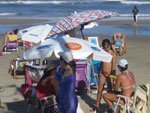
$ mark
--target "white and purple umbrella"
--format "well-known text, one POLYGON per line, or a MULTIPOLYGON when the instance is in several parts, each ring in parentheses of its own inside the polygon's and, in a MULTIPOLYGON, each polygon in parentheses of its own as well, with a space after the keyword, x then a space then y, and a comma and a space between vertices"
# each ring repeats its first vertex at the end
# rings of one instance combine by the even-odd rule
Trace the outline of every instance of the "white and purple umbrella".
POLYGON ((26 60, 37 59, 43 58, 58 59, 59 57, 58 53, 60 52, 64 52, 68 51, 72 52, 74 60, 75 59, 91 59, 101 61, 107 62, 111 62, 112 56, 99 47, 93 44, 88 41, 81 39, 69 37, 59 37, 57 38, 52 38, 48 39, 44 42, 38 45, 33 48, 29 49, 29 50, 24 52, 21 56, 21 58, 26 60))

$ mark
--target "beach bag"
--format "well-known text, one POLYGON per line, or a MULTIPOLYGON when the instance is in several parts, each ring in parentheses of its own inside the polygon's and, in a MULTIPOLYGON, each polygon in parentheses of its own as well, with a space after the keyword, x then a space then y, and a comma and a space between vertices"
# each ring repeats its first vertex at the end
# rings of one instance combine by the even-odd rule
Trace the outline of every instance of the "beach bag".
POLYGON ((32 87, 34 86, 31 86, 27 84, 22 84, 21 87, 21 91, 24 98, 26 102, 28 102, 30 104, 35 105, 36 103, 36 94, 34 90, 36 89, 32 87))

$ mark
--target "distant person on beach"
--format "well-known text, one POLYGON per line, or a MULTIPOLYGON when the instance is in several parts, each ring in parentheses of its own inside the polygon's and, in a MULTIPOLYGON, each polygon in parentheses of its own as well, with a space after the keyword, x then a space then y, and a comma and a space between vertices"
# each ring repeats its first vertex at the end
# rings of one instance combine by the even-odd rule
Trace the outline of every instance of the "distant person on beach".
MULTIPOLYGON (((104 99, 107 105, 108 105, 108 109, 107 112, 110 113, 110 112, 113 113, 114 109, 114 107, 113 102, 117 102, 118 100, 117 95, 120 94, 127 97, 131 97, 133 93, 135 90, 135 84, 136 84, 134 76, 132 72, 128 71, 128 61, 126 59, 122 59, 117 63, 118 69, 119 69, 121 73, 118 75, 116 80, 115 83, 114 91, 110 93, 107 93, 107 92, 103 94, 104 99), (119 88, 121 88, 121 91, 118 91, 119 88)), ((120 104, 124 104, 124 100, 122 98, 120 101, 120 104)))
POLYGON ((125 34, 124 34, 120 32, 118 33, 114 33, 112 41, 112 49, 116 54, 117 56, 117 52, 121 57, 126 51, 126 38, 125 34))
POLYGON ((134 5, 134 9, 133 7, 132 12, 134 21, 134 25, 137 26, 137 15, 139 12, 139 10, 138 10, 136 5, 134 5))
POLYGON ((97 96, 96 109, 99 110, 100 106, 99 107, 101 99, 103 90, 104 88, 104 86, 107 80, 107 90, 108 92, 112 90, 114 86, 113 85, 113 79, 109 77, 111 76, 109 75, 115 75, 116 73, 116 55, 110 48, 110 41, 108 39, 104 39, 102 42, 102 46, 104 50, 113 56, 112 61, 110 63, 104 62, 103 61, 100 65, 100 67, 98 71, 98 77, 100 74, 100 80, 98 88, 97 96))

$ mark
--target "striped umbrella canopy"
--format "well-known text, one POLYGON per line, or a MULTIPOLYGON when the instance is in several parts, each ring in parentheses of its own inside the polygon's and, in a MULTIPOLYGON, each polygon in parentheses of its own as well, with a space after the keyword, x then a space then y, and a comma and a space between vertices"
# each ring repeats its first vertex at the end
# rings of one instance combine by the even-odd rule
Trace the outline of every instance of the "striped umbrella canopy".
POLYGON ((86 11, 78 13, 72 14, 71 16, 65 17, 65 18, 61 20, 57 23, 56 24, 51 30, 49 35, 52 36, 50 35, 55 35, 63 32, 71 30, 79 25, 83 24, 87 24, 93 21, 99 20, 101 19, 110 17, 112 15, 117 14, 114 12, 110 12, 102 10, 89 10, 91 11, 86 11))

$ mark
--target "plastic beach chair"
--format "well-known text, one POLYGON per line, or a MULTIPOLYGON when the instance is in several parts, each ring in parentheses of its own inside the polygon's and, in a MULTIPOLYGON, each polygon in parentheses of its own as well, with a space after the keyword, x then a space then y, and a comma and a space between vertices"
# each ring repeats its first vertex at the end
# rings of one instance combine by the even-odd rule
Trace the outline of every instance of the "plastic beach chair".
POLYGON ((33 82, 34 82, 30 74, 28 69, 26 67, 25 69, 26 75, 25 80, 25 84, 23 84, 21 89, 22 89, 22 93, 25 99, 25 102, 26 100, 28 104, 27 113, 31 112, 30 111, 32 105, 33 106, 37 108, 39 108, 39 105, 41 109, 41 113, 44 113, 46 109, 47 110, 57 112, 57 103, 55 102, 56 103, 47 104, 47 102, 49 99, 53 99, 55 97, 54 95, 46 96, 42 98, 39 98, 38 93, 36 91, 35 87, 33 86, 33 82), (24 86, 26 86, 26 87, 22 87, 24 86))
POLYGON ((146 113, 147 110, 148 100, 150 85, 150 84, 145 84, 143 85, 139 85, 136 89, 133 95, 134 96, 132 96, 129 98, 125 96, 120 95, 116 96, 118 97, 118 100, 115 106, 115 108, 114 112, 118 111, 117 110, 117 107, 120 106, 121 106, 120 111, 120 113, 146 113), (119 103, 120 99, 124 99, 125 103, 124 105, 120 105, 119 103))
POLYGON ((17 35, 8 35, 7 38, 6 47, 5 45, 4 51, 6 52, 10 51, 8 52, 18 51, 17 37, 17 35))

